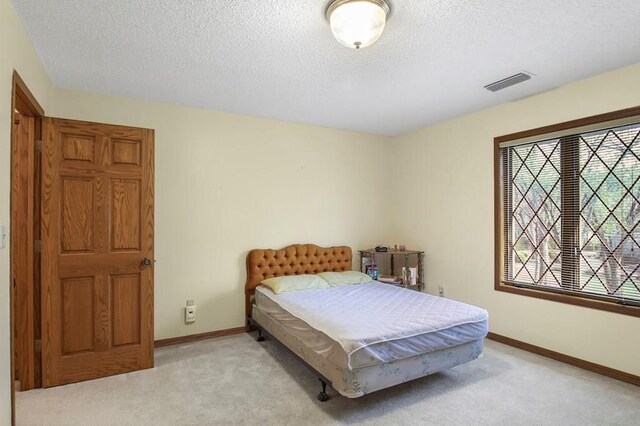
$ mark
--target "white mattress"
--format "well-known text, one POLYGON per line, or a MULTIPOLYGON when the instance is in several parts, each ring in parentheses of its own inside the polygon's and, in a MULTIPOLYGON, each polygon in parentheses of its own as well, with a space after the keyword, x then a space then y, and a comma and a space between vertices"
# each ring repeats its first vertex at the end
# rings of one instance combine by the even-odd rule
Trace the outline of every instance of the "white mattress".
POLYGON ((314 289, 275 294, 264 286, 257 287, 255 302, 263 312, 269 315, 302 341, 314 352, 347 369, 356 369, 384 362, 390 362, 462 344, 483 338, 488 333, 488 314, 484 309, 451 300, 376 282, 365 284, 337 286, 326 289, 314 289))

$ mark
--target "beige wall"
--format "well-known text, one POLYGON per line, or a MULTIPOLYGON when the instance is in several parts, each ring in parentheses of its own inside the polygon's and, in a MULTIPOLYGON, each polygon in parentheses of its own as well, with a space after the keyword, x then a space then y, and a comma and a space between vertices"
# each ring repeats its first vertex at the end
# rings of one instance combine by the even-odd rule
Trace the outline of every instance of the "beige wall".
POLYGON ((571 84, 549 92, 458 118, 399 137, 394 142, 395 163, 404 165, 398 172, 398 198, 407 208, 395 211, 394 223, 396 239, 426 249, 427 279, 430 292, 437 292, 438 286, 444 286, 446 296, 486 307, 490 313, 491 331, 546 348, 638 375, 640 375, 640 318, 627 316, 494 291, 494 260, 493 137, 614 110, 640 105, 640 63, 571 84))
MULTIPOLYGON (((11 93, 12 75, 15 68, 45 109, 49 106, 51 85, 42 65, 9 0, 0 0, 0 225, 5 225, 8 233, 10 213, 10 167, 11 93)), ((9 335, 9 252, 7 240, 7 248, 0 249, 0 425, 8 424, 10 420, 10 368, 9 335)))
MULTIPOLYGON (((567 85, 557 90, 459 118, 393 139, 137 100, 53 88, 9 1, 0 1, 0 224, 9 224, 10 81, 13 68, 17 69, 48 113, 54 116, 152 128, 156 129, 156 245, 155 338, 159 339, 240 326, 243 322, 244 257, 249 249, 257 247, 279 247, 295 242, 312 242, 322 245, 347 244, 356 249, 379 243, 402 243, 427 250, 427 280, 431 293, 443 284, 447 296, 483 306, 491 312, 491 331, 635 374, 640 374, 634 354, 640 353, 640 319, 493 291, 493 188, 492 141, 495 136, 640 104, 640 64, 567 85), (195 299, 198 307, 198 322, 185 326, 182 315, 186 299, 195 299), (380 171, 394 170, 396 180, 383 177, 380 171), (390 199, 391 189, 400 188, 390 199)), ((9 358, 8 249, 0 249, 0 425, 9 419, 9 358)))
POLYGON ((252 248, 277 248, 296 242, 310 242, 322 245, 348 245, 355 249, 371 246, 387 235, 389 212, 381 200, 390 183, 377 172, 385 167, 392 147, 387 138, 157 103, 55 89, 52 112, 55 116, 152 128, 156 130, 156 199, 155 338, 159 339, 240 326, 244 324, 244 303, 245 255, 252 248), (198 321, 191 325, 184 325, 183 308, 188 298, 196 301, 198 321))

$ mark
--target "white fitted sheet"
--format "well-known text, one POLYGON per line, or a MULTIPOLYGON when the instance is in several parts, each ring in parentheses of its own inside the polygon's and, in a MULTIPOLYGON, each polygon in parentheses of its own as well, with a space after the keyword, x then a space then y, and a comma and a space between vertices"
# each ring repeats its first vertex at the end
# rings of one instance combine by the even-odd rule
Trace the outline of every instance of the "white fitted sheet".
POLYGON ((256 289, 255 302, 264 313, 268 314, 317 354, 344 368, 353 369, 394 361, 478 340, 486 336, 488 329, 488 313, 483 309, 455 301, 376 282, 365 284, 339 286, 326 289, 313 289, 277 294, 262 286, 256 289))

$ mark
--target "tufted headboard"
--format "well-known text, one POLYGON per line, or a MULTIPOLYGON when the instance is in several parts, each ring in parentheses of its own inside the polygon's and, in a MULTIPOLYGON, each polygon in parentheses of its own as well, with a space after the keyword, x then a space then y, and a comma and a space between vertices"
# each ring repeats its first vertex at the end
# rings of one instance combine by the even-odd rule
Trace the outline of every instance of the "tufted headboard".
POLYGON ((325 248, 310 244, 294 244, 279 250, 267 249, 255 249, 250 251, 247 256, 247 280, 245 285, 246 315, 251 316, 251 298, 255 290, 260 284, 262 280, 273 277, 290 275, 313 274, 329 271, 346 271, 352 269, 352 252, 349 246, 340 246, 325 248))

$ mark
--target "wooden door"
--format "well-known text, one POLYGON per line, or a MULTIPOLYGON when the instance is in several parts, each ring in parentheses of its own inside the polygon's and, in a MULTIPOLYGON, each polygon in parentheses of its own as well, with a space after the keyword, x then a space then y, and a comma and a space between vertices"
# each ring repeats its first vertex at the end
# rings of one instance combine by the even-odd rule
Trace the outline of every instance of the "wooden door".
POLYGON ((61 119, 45 118, 43 124, 41 239, 42 243, 42 270, 41 287, 42 309, 42 362, 43 386, 47 387, 153 367, 153 181, 154 135, 152 130, 61 119))
POLYGON ((33 249, 34 233, 34 193, 35 123, 35 118, 15 112, 13 126, 11 185, 11 275, 13 290, 12 299, 14 316, 13 321, 14 378, 20 383, 20 390, 27 390, 35 388, 35 346, 34 303, 34 253, 33 249))

